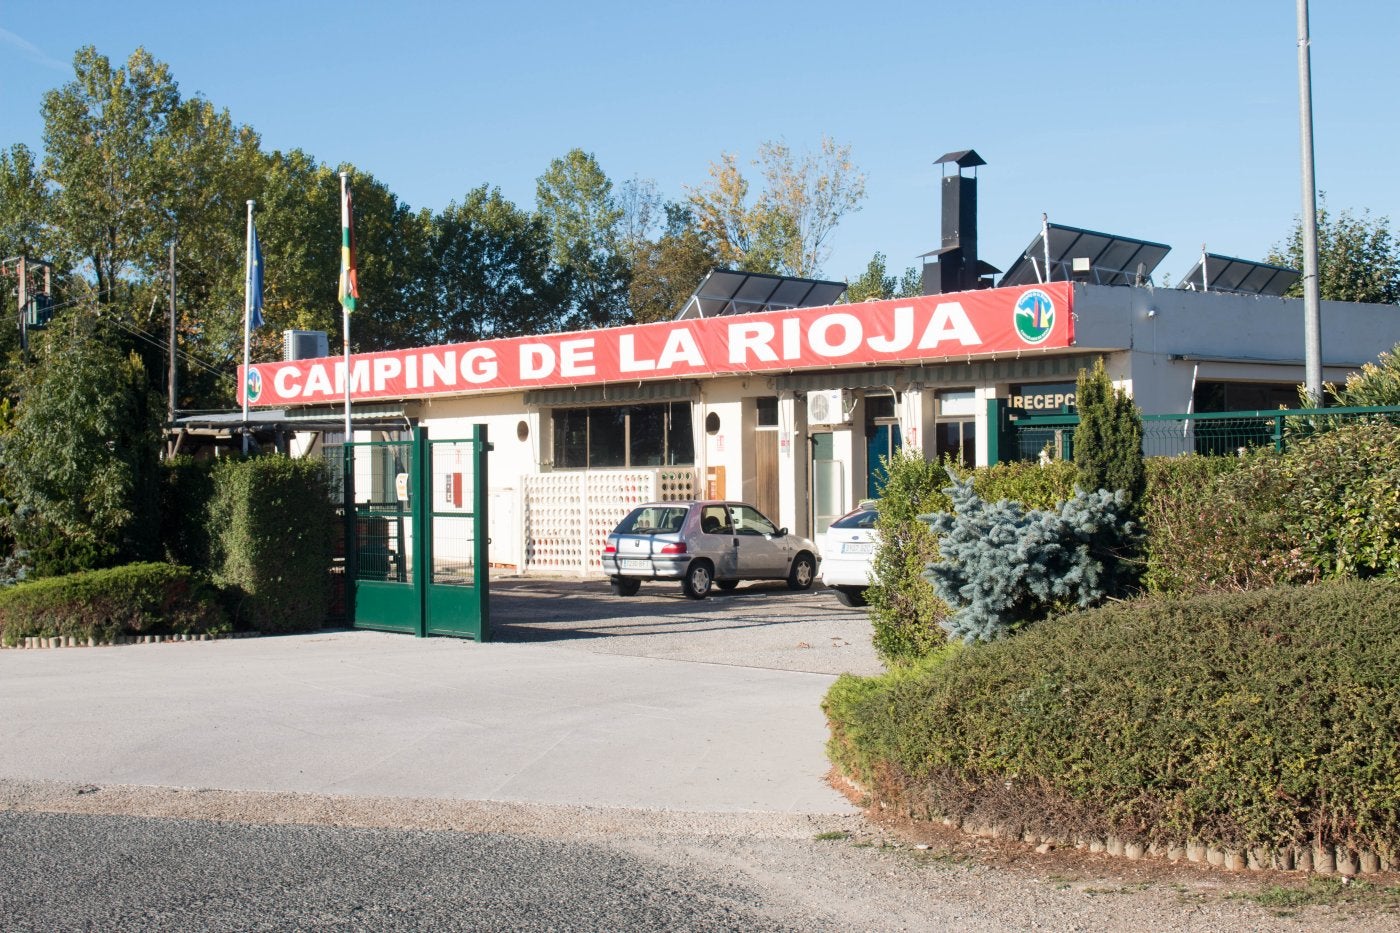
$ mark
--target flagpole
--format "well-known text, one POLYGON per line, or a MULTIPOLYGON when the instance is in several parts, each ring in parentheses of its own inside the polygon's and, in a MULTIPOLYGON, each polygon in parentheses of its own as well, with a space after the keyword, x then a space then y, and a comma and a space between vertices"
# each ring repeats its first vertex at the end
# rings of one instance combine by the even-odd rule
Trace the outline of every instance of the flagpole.
MULTIPOLYGON (((344 421, 345 441, 347 445, 353 442, 351 419, 350 315, 349 305, 345 302, 348 296, 342 296, 344 379, 345 384, 344 399, 344 421)), ((349 173, 341 171, 339 175, 341 181, 342 235, 352 221, 346 214, 345 207, 349 173)), ((342 288, 348 288, 348 270, 345 265, 346 261, 342 252, 342 288)), ((343 250, 348 248, 348 244, 343 244, 343 250)))
POLYGON ((252 240, 254 200, 247 200, 247 223, 245 257, 245 300, 243 330, 243 383, 241 387, 243 428, 242 435, 242 452, 245 457, 249 451, 248 421, 249 417, 248 378, 250 363, 250 326, 252 299, 252 281, 253 247, 252 240))

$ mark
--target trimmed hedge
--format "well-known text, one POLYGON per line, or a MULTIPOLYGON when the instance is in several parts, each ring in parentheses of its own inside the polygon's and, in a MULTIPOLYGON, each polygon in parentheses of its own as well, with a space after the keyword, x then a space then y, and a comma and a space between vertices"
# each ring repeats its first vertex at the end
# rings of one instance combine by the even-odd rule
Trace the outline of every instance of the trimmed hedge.
POLYGON ((1393 688, 1400 665, 1400 583, 1370 580, 1121 604, 1048 620, 1009 640, 946 649, 917 665, 878 678, 841 677, 823 703, 831 725, 830 758, 882 802, 923 816, 1007 822, 1066 838, 1110 834, 1147 843, 1197 841, 1233 847, 1333 844, 1375 851, 1394 860, 1400 840, 1400 693, 1393 688))
POLYGON ((0 590, 0 637, 6 645, 15 645, 27 637, 65 637, 111 643, 118 635, 224 633, 231 628, 213 593, 188 568, 162 563, 139 563, 108 569, 83 572, 26 582, 0 590))
MULTIPOLYGON (((237 627, 266 632, 312 631, 324 625, 328 611, 334 513, 329 498, 329 477, 323 461, 272 456, 219 462, 212 472, 212 498, 207 509, 209 566, 213 581, 224 591, 228 609, 237 627)), ((191 536, 193 548, 206 546, 197 537, 191 536)))

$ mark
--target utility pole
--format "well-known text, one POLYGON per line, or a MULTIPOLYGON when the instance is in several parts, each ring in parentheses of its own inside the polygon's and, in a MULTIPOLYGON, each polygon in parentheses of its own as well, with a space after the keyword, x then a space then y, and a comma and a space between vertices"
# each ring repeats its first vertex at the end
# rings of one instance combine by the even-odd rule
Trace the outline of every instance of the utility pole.
POLYGON ((28 337, 31 297, 29 292, 28 277, 31 266, 42 268, 44 273, 43 290, 41 294, 46 301, 51 295, 51 264, 41 260, 31 260, 25 253, 21 255, 7 258, 0 262, 0 269, 15 264, 17 276, 17 319, 21 351, 26 354, 28 350, 28 337))
POLYGON ((21 255, 18 259, 17 271, 18 275, 18 319, 20 338, 20 346, 22 358, 26 356, 28 351, 28 341, 27 337, 28 325, 27 270, 27 256, 21 255))
POLYGON ((1309 19, 1308 0, 1297 0, 1298 57, 1301 137, 1303 219, 1302 234, 1304 261, 1303 280, 1305 324, 1305 388, 1311 407, 1323 406, 1320 306, 1320 285, 1318 275, 1317 212, 1312 116, 1309 19))
POLYGON ((172 237, 169 252, 169 357, 168 380, 168 420, 173 424, 177 414, 177 363, 176 274, 175 260, 176 250, 176 238, 172 237))

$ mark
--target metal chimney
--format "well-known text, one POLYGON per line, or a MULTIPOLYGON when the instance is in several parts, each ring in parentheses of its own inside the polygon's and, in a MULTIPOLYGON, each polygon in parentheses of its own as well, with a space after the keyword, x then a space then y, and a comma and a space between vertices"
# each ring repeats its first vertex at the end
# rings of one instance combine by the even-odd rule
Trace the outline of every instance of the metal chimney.
POLYGON ((923 293, 927 295, 971 290, 983 287, 982 276, 1001 271, 978 260, 976 167, 987 164, 975 151, 971 149, 947 153, 934 163, 938 165, 956 164, 959 173, 952 175, 944 174, 941 180, 942 236, 940 248, 925 254, 922 258, 934 257, 923 267, 923 293), (963 169, 974 169, 973 175, 963 175, 963 169))

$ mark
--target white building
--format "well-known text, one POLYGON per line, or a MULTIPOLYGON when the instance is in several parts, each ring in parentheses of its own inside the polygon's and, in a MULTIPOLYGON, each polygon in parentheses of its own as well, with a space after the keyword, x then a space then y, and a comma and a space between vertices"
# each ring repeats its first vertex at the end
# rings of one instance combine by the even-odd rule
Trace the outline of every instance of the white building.
MULTIPOLYGON (((1276 297, 1056 281, 894 300, 681 319, 671 322, 351 356, 351 391, 356 411, 426 426, 432 438, 468 438, 472 424, 485 424, 494 445, 489 476, 491 563, 519 571, 597 573, 602 539, 631 504, 650 499, 701 496, 746 500, 792 531, 811 535, 871 493, 878 457, 902 445, 934 457, 953 453, 971 464, 987 462, 990 400, 1006 398, 1031 411, 1057 408, 1070 400, 1078 372, 1099 357, 1145 413, 1273 408, 1296 400, 1296 386, 1303 382, 1303 301, 1276 297)), ((332 417, 345 392, 345 362, 335 357, 260 364, 240 379, 253 406, 332 417)), ((1323 302, 1324 380, 1337 381, 1400 342, 1400 307, 1323 302)), ((307 434, 301 452, 314 453, 315 439, 307 434)))

